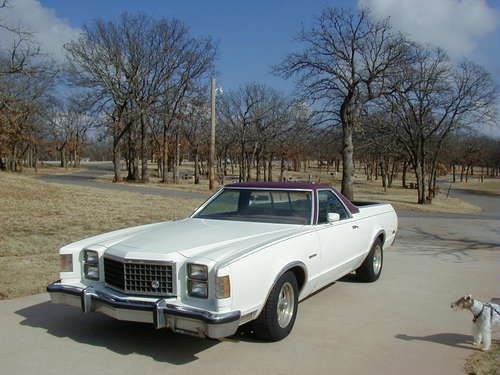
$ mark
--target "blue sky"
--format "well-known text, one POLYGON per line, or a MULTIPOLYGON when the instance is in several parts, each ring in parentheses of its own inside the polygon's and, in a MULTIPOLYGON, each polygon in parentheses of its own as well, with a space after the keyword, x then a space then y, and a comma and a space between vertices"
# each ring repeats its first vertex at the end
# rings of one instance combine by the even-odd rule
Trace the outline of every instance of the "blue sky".
MULTIPOLYGON (((303 25, 307 28, 325 5, 356 8, 363 6, 369 7, 375 17, 382 18, 390 17, 393 26, 418 42, 434 44, 445 49, 454 60, 469 59, 484 66, 492 75, 496 83, 500 86, 500 0, 294 0, 254 0, 250 1, 234 0, 99 0, 9 0, 10 7, 0 11, 0 21, 6 22, 11 26, 20 26, 33 32, 43 50, 61 62, 64 58, 63 44, 77 36, 81 27, 96 18, 114 19, 124 12, 142 12, 157 17, 175 17, 183 21, 190 27, 193 34, 199 36, 211 35, 218 44, 219 51, 216 63, 218 84, 226 90, 234 89, 250 81, 264 83, 287 93, 293 92, 293 82, 283 80, 271 74, 271 66, 280 62, 287 53, 300 48, 293 38, 303 25)), ((0 29, 0 46, 9 43, 8 34, 0 29)), ((496 128, 488 132, 500 136, 500 131, 496 128)))
MULTIPOLYGON (((463 19, 476 11, 472 8, 458 9, 462 0, 446 0, 432 1, 431 5, 441 2, 441 8, 434 6, 428 8, 425 0, 417 1, 409 0, 411 5, 403 6, 404 0, 392 0, 401 2, 399 8, 391 4, 391 0, 330 1, 322 0, 290 0, 284 1, 262 0, 245 1, 211 0, 170 1, 150 0, 135 1, 127 0, 116 1, 92 0, 78 1, 42 0, 41 5, 54 11, 56 16, 63 19, 73 27, 78 28, 95 18, 113 19, 123 12, 135 12, 140 11, 154 16, 176 17, 188 24, 195 35, 210 35, 218 42, 219 52, 217 63, 218 81, 224 88, 233 89, 248 81, 257 81, 268 84, 284 91, 292 91, 293 84, 271 75, 270 66, 279 62, 287 53, 297 47, 293 38, 303 25, 308 26, 325 5, 348 7, 357 7, 361 4, 373 8, 384 16, 389 15, 405 27, 409 24, 406 18, 412 12, 411 20, 417 17, 420 9, 431 24, 417 23, 405 31, 417 39, 442 40, 443 47, 449 46, 455 58, 469 58, 485 66, 494 76, 496 81, 500 84, 500 29, 497 23, 494 30, 475 30, 474 27, 485 23, 481 18, 463 19), (472 33, 473 48, 466 51, 455 51, 457 42, 463 47, 469 34, 464 34, 460 39, 456 32, 472 33), (420 35, 425 29, 430 30, 430 35, 420 35), (386 4, 391 6, 391 11, 387 10, 386 4), (432 9, 436 9, 436 15, 432 15, 432 9), (466 31, 468 22, 472 24, 466 31)), ((495 10, 497 17, 500 13, 500 1, 484 1, 485 11, 495 10)))
MULTIPOLYGON (((185 22, 196 36, 211 35, 218 43, 218 56, 217 63, 218 81, 224 88, 233 89, 248 81, 259 81, 284 91, 290 91, 294 84, 273 76, 270 72, 270 66, 279 62, 294 47, 293 38, 303 23, 310 23, 313 15, 318 13, 328 1, 288 1, 284 2, 274 1, 199 1, 96 1, 92 0, 79 3, 72 1, 43 0, 41 4, 55 10, 58 16, 66 18, 72 26, 77 27, 95 18, 113 18, 124 12, 135 12, 139 11, 156 16, 175 17, 185 22)), ((353 2, 345 1, 337 4, 347 6, 353 2)))

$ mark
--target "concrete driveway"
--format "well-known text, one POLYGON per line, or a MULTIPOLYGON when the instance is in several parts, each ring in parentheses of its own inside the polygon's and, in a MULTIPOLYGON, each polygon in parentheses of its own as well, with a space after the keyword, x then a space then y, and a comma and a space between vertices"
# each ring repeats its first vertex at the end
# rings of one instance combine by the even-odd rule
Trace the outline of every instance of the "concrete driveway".
POLYGON ((46 294, 0 302, 0 356, 2 373, 11 374, 179 374, 461 374, 465 358, 474 352, 470 335, 471 313, 452 311, 449 306, 451 301, 468 292, 483 300, 500 297, 500 245, 499 220, 493 215, 419 215, 402 212, 400 216, 400 233, 395 246, 385 253, 384 271, 380 280, 372 284, 357 283, 347 278, 332 285, 301 303, 295 328, 287 339, 276 343, 256 342, 244 332, 222 341, 206 340, 155 330, 150 326, 116 321, 99 314, 83 315, 78 309, 49 303, 46 294))

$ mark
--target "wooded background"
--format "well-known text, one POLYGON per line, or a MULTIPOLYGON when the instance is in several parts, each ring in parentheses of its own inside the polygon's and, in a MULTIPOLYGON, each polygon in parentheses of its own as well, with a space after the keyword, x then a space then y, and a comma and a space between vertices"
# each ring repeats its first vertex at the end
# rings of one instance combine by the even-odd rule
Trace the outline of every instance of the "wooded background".
MULTIPOLYGON (((239 89, 225 92, 217 97, 216 163, 219 182, 227 179, 272 181, 285 179, 287 170, 298 171, 312 165, 342 174, 342 192, 352 200, 355 170, 363 172, 367 180, 379 178, 384 187, 390 187, 398 175, 403 187, 415 184, 418 204, 432 203, 439 175, 453 174, 453 180, 466 180, 479 168, 482 177, 498 177, 500 170, 500 139, 485 136, 477 130, 496 125, 497 90, 489 73, 480 66, 469 61, 454 62, 441 49, 418 44, 392 29, 389 20, 374 21, 367 9, 358 11, 326 7, 310 29, 302 30, 297 36, 299 47, 271 69, 278 75, 296 81, 296 92, 291 96, 259 82, 242 82, 239 89)), ((59 160, 61 167, 79 166, 82 158, 114 161, 114 182, 123 180, 148 183, 152 177, 164 183, 179 183, 181 162, 188 159, 193 165, 193 184, 206 178, 209 153, 210 101, 208 84, 216 69, 217 47, 211 37, 193 37, 187 25, 178 19, 155 18, 142 14, 124 14, 115 21, 96 20, 84 26, 80 37, 65 45, 66 64, 56 64, 51 57, 41 53, 31 33, 0 24, 16 36, 14 44, 0 51, 0 170, 14 171, 39 167, 42 160, 59 160)), ((9 4, 4 0, 0 5, 0 15, 9 4)))

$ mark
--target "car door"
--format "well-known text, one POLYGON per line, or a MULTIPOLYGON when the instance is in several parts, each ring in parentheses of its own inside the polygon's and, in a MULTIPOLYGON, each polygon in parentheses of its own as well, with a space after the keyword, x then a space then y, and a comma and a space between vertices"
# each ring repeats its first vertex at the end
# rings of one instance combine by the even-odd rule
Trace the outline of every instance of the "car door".
POLYGON ((333 191, 329 189, 317 190, 318 211, 318 215, 316 227, 316 232, 319 242, 322 267, 321 274, 318 280, 318 288, 326 285, 338 279, 344 275, 352 271, 355 266, 359 263, 359 256, 362 246, 363 239, 359 234, 358 220, 354 219, 349 211, 333 191), (338 213, 340 217, 339 221, 331 223, 327 221, 327 213, 338 213))

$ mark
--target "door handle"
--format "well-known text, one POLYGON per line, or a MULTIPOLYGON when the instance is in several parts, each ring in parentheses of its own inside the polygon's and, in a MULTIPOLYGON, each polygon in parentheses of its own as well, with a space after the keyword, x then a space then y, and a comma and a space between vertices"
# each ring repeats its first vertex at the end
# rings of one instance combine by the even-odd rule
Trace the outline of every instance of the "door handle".
POLYGON ((309 259, 311 259, 317 256, 317 253, 312 253, 314 254, 309 255, 309 259))
POLYGON ((354 225, 353 224, 352 229, 359 229, 359 226, 358 225, 354 225))

